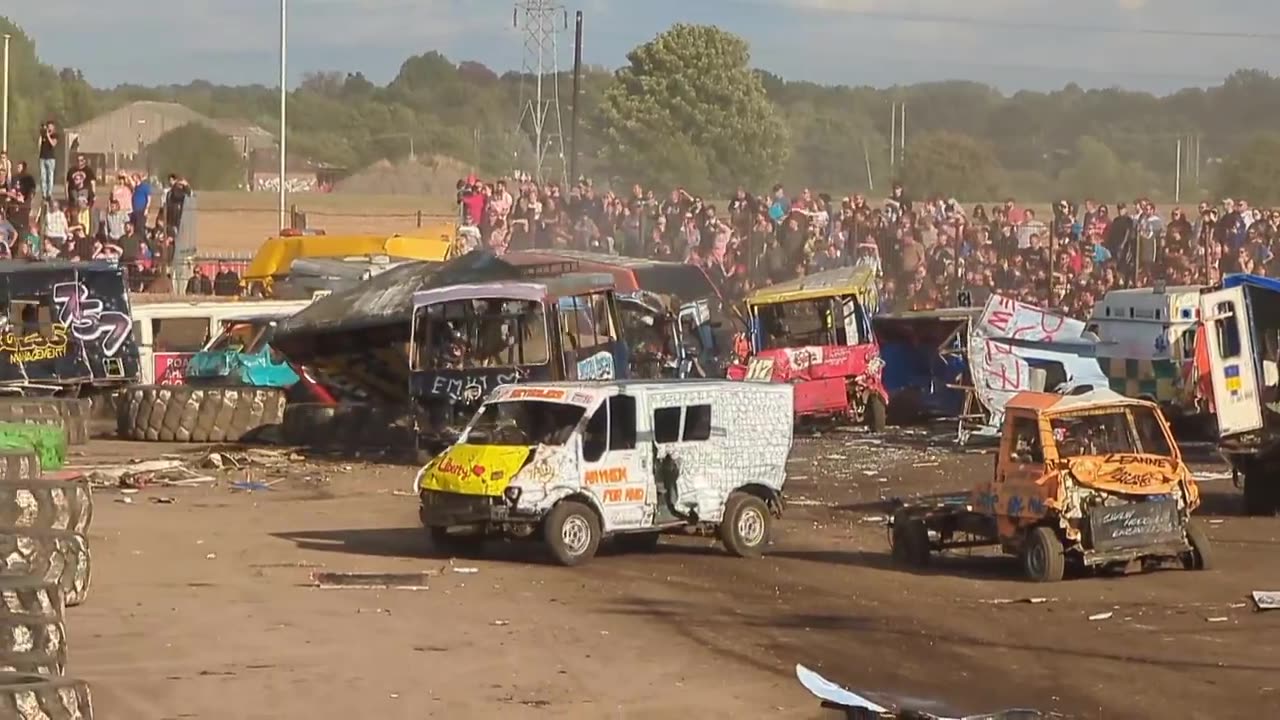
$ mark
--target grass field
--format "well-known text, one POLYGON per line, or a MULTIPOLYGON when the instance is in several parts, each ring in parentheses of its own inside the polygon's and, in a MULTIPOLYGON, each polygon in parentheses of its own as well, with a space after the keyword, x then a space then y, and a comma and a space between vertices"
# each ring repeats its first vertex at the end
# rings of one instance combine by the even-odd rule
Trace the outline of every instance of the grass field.
MULTIPOLYGON (((419 212, 424 227, 435 221, 452 221, 453 197, 431 199, 412 196, 367 195, 324 193, 300 193, 289 197, 287 202, 306 214, 309 228, 325 230, 329 234, 397 234, 412 235, 418 228, 419 212)), ((267 193, 223 192, 200 192, 197 224, 199 249, 202 254, 252 254, 267 237, 279 234, 278 195, 267 193)))

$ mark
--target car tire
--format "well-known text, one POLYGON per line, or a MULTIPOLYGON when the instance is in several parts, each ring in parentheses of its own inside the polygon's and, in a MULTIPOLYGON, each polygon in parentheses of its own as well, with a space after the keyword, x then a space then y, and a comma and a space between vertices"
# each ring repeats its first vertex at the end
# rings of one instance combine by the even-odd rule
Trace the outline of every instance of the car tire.
POLYGON ((55 584, 33 577, 10 577, 0 579, 0 672, 38 672, 50 675, 62 675, 67 661, 67 651, 64 618, 65 606, 61 588, 55 584))
POLYGON ((40 718, 50 720, 93 720, 92 698, 88 684, 81 680, 30 673, 15 672, 11 673, 0 673, 0 718, 40 718))
POLYGON ((1181 559, 1184 567, 1190 570, 1212 570, 1214 566, 1214 558, 1211 543, 1202 525, 1194 520, 1189 520, 1185 530, 1187 540, 1191 548, 1188 552, 1184 553, 1181 559))
POLYGON ((554 506, 543 521, 543 538, 557 564, 568 567, 584 564, 593 558, 599 547, 602 533, 600 520, 593 509, 584 503, 575 501, 563 501, 554 506))
POLYGON ((84 535, 75 532, 45 529, 0 527, 0 577, 30 576, 56 584, 61 588, 65 604, 70 607, 83 603, 87 597, 91 583, 92 565, 88 542, 84 535))
POLYGON ((1064 546, 1057 534, 1052 528, 1041 526, 1031 529, 1024 540, 1021 555, 1023 571, 1028 580, 1045 583, 1061 581, 1065 574, 1066 562, 1064 546))
POLYGON ((907 518, 894 523, 893 535, 892 557, 895 562, 904 566, 920 568, 927 567, 931 559, 932 548, 928 533, 928 527, 922 519, 916 518, 907 518))
POLYGON ((878 434, 883 433, 887 426, 887 407, 883 398, 879 394, 873 393, 867 397, 865 412, 866 423, 870 432, 878 434))
POLYGON ((745 558, 759 558, 771 539, 772 516, 766 503, 758 497, 744 492, 735 492, 730 495, 725 505, 723 517, 719 529, 719 536, 727 551, 735 556, 745 558))
MULTIPOLYGON (((93 502, 90 482, 80 476, 66 480, 50 479, 0 479, 0 527, 30 528, 56 530, 83 533, 87 531, 93 517, 93 502)), ((0 459, 6 457, 0 450, 0 459)))
POLYGON ((117 432, 122 439, 142 441, 218 443, 244 441, 262 429, 282 423, 286 395, 282 389, 245 386, 216 386, 152 385, 131 387, 123 390, 117 413, 117 432))

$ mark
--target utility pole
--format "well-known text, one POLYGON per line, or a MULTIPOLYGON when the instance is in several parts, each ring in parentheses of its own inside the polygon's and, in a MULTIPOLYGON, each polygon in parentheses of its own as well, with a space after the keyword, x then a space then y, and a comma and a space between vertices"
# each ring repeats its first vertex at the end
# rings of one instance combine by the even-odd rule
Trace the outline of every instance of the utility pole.
POLYGON ((10 45, 11 35, 7 33, 3 35, 3 60, 2 119, 0 119, 0 151, 7 152, 8 148, 7 144, 9 123, 9 91, 10 69, 10 45))
POLYGON ((1178 138, 1176 146, 1175 177, 1175 203, 1181 203, 1180 195, 1181 185, 1183 157, 1182 149, 1183 145, 1183 138, 1178 138))
POLYGON ((567 186, 567 175, 559 85, 558 33, 557 16, 567 31, 567 11, 555 0, 519 0, 513 11, 513 25, 524 32, 524 56, 520 95, 519 137, 530 140, 534 146, 532 175, 540 182, 555 177, 567 186), (559 161, 559 171, 554 173, 548 166, 548 156, 559 161))
POLYGON ((286 182, 287 168, 286 164, 287 142, 287 120, 286 115, 287 93, 286 59, 287 55, 287 0, 280 0, 280 43, 279 47, 280 95, 279 100, 280 104, 279 181, 279 226, 282 231, 286 226, 286 182))
POLYGON ((891 104, 891 119, 890 148, 889 164, 891 172, 895 165, 896 141, 897 117, 897 105, 896 101, 891 104))
POLYGON ((578 146, 579 112, 581 97, 582 48, 583 38, 583 12, 579 10, 575 16, 575 36, 573 78, 573 95, 570 138, 570 148, 569 177, 576 182, 578 177, 578 164, 580 155, 578 146))

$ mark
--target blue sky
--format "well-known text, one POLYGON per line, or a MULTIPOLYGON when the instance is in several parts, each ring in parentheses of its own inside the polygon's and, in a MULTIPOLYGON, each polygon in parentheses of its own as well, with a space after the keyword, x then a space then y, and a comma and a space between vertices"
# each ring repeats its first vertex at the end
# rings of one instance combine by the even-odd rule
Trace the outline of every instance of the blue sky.
MULTIPOLYGON (((875 86, 953 79, 985 81, 1007 91, 1059 88, 1071 80, 1087 87, 1113 86, 1164 92, 1190 85, 1213 84, 1236 67, 1257 67, 1280 75, 1280 3, 1273 0, 1070 0, 582 0, 565 8, 586 13, 585 61, 614 68, 624 62, 626 52, 676 22, 715 24, 745 37, 752 45, 754 64, 790 79, 875 86)), ((124 6, 108 14, 100 4, 87 13, 88 0, 37 0, 7 3, 3 11, 35 39, 40 57, 51 64, 77 66, 96 85, 182 83, 201 77, 215 82, 277 84, 278 0, 190 0, 159 5, 124 6)), ((489 0, 290 0, 290 84, 311 70, 360 70, 377 82, 387 82, 406 56, 436 48, 455 60, 476 59, 500 71, 520 68, 523 37, 512 26, 512 3, 489 0)), ((571 65, 572 29, 561 34, 563 67, 571 65)))

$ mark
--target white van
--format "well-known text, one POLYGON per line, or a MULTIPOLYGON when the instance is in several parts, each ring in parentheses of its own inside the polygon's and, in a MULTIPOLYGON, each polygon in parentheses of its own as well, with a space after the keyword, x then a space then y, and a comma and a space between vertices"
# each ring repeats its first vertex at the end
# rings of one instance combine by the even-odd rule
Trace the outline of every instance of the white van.
POLYGON ((308 306, 312 300, 271 301, 267 300, 211 301, 207 300, 197 301, 137 302, 143 296, 132 295, 133 334, 139 350, 139 384, 182 384, 189 359, 222 331, 224 320, 241 318, 259 312, 266 314, 295 313, 308 306))
POLYGON ((441 550, 494 535, 529 537, 539 532, 559 564, 576 565, 593 557, 602 539, 613 535, 635 550, 653 546, 665 529, 690 528, 717 533, 728 551, 741 557, 759 556, 768 542, 772 518, 780 515, 787 458, 792 444, 793 387, 789 384, 746 383, 723 380, 528 383, 500 386, 490 393, 456 443, 421 469, 413 490, 420 498, 420 518, 441 550))
POLYGON ((1099 337, 1096 356, 1113 390, 1126 396, 1158 402, 1166 411, 1176 414, 1192 414, 1206 410, 1204 399, 1197 396, 1195 382, 1188 382, 1194 375, 1201 286, 1171 286, 1167 287, 1112 290, 1095 307, 1087 328, 1099 337))

